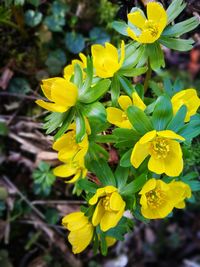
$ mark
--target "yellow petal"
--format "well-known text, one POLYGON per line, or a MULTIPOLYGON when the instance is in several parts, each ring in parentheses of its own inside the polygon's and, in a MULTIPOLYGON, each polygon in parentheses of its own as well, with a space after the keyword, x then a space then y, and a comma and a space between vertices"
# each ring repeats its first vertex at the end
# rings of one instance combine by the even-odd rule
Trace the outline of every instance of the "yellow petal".
POLYGON ((101 230, 105 232, 106 231, 116 226, 123 215, 125 206, 125 204, 124 204, 121 210, 117 212, 115 212, 105 211, 105 212, 101 220, 100 225, 101 230))
POLYGON ((62 219, 62 223, 64 227, 65 227, 70 231, 76 230, 81 228, 85 226, 88 222, 88 218, 83 214, 85 213, 79 212, 75 212, 71 213, 67 215, 62 219))
POLYGON ((148 163, 148 169, 153 172, 157 174, 161 174, 165 172, 165 162, 163 158, 158 159, 153 156, 151 156, 148 163))
POLYGON ((141 43, 152 43, 156 41, 160 36, 160 34, 159 33, 154 35, 152 34, 151 30, 147 29, 144 29, 140 35, 137 39, 138 42, 141 43))
POLYGON ((113 192, 117 191, 117 188, 113 186, 106 186, 105 188, 104 186, 105 193, 108 194, 112 193, 113 192))
POLYGON ((143 101, 140 97, 136 92, 133 92, 132 97, 134 107, 135 106, 139 108, 144 111, 146 108, 146 106, 143 101))
POLYGON ((189 121, 191 116, 195 115, 200 105, 200 100, 195 89, 191 88, 187 89, 186 89, 179 92, 174 95, 171 100, 173 108, 173 113, 176 114, 176 113, 183 104, 186 105, 187 109, 186 117, 185 118, 185 122, 187 122, 189 121))
POLYGON ((83 53, 79 53, 79 57, 80 57, 83 63, 83 67, 86 68, 87 66, 87 58, 83 53))
POLYGON ((69 107, 74 106, 76 103, 78 95, 78 90, 76 86, 72 83, 67 81, 64 79, 60 79, 53 83, 51 93, 52 99, 56 104, 69 107))
POLYGON ((141 194, 145 194, 150 191, 156 188, 156 179, 154 178, 149 179, 147 182, 146 182, 142 188, 142 190, 138 193, 141 194))
POLYGON ((118 52, 116 47, 111 44, 107 42, 105 44, 105 50, 108 56, 108 57, 117 62, 118 62, 118 52))
POLYGON ((186 139, 181 136, 170 130, 165 130, 163 131, 159 131, 158 130, 157 135, 162 137, 171 139, 175 139, 183 141, 186 139))
POLYGON ((74 66, 71 64, 67 66, 64 68, 64 77, 66 81, 70 81, 71 78, 74 73, 74 66))
POLYGON ((56 78, 50 78, 48 79, 42 80, 41 88, 44 94, 48 99, 52 101, 51 94, 51 90, 52 84, 58 79, 56 78))
POLYGON ((75 174, 76 172, 76 168, 75 168, 69 164, 65 164, 61 165, 53 169, 53 172, 55 176, 62 177, 69 177, 75 174))
POLYGON ((97 190, 94 196, 89 200, 89 204, 91 205, 95 205, 97 202, 100 196, 101 197, 106 195, 105 190, 104 188, 100 188, 98 189, 97 190))
POLYGON ((132 105, 132 101, 130 97, 128 96, 122 95, 124 96, 120 96, 118 99, 118 102, 120 106, 122 109, 123 110, 125 111, 128 107, 132 105))
POLYGON ((163 30, 167 24, 167 14, 165 10, 161 4, 159 3, 153 2, 149 2, 147 5, 147 16, 148 20, 150 20, 158 24, 161 30, 163 30))
POLYGON ((133 40, 138 41, 139 40, 137 36, 133 31, 134 30, 131 30, 130 26, 129 28, 128 26, 127 31, 128 36, 132 38, 133 40))
POLYGON ((146 19, 143 14, 140 10, 138 10, 136 11, 128 14, 128 21, 129 21, 135 26, 141 29, 143 28, 145 23, 146 19))
POLYGON ((132 151, 131 158, 130 160, 132 165, 136 168, 138 168, 140 165, 149 154, 148 144, 140 144, 140 142, 137 142, 134 147, 132 151))
POLYGON ((72 246, 72 250, 74 254, 76 254, 82 252, 90 243, 92 239, 93 235, 94 228, 93 227, 91 224, 87 224, 87 225, 80 229, 79 230, 70 232, 68 239, 70 243, 72 246))
POLYGON ((102 200, 100 200, 97 205, 93 214, 92 220, 92 224, 95 226, 97 226, 100 222, 105 212, 104 207, 102 205, 102 200))
POLYGON ((153 140, 156 136, 156 130, 152 130, 154 131, 147 132, 139 141, 139 143, 142 144, 140 145, 145 144, 153 140))
MULTIPOLYGON (((109 123, 110 121, 110 123, 115 125, 119 127, 123 127, 121 126, 124 121, 127 121, 127 117, 124 111, 121 110, 117 108, 111 107, 110 107, 106 109, 107 113, 107 119, 109 123)), ((129 127, 129 124, 128 125, 129 127)))
POLYGON ((118 192, 113 192, 110 198, 110 207, 113 211, 117 211, 121 209, 121 208, 124 204, 124 202, 122 198, 118 192))
POLYGON ((68 110, 69 108, 70 107, 58 105, 54 103, 46 102, 40 99, 35 101, 37 105, 38 105, 47 110, 54 112, 58 112, 62 113, 68 110))
POLYGON ((121 46, 121 52, 120 56, 119 67, 121 67, 124 61, 125 57, 125 44, 123 40, 122 39, 121 46))
POLYGON ((177 141, 170 140, 169 147, 170 145, 169 151, 167 156, 164 160, 165 169, 165 173, 169 176, 170 176, 174 177, 179 176, 183 169, 183 165, 182 152, 180 145, 177 141))

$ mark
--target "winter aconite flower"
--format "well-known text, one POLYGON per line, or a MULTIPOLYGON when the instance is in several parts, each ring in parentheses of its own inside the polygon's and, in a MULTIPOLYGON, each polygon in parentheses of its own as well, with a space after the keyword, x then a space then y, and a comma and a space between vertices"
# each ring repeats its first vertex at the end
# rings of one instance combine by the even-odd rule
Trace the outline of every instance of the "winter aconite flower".
POLYGON ((129 28, 128 26, 127 32, 130 37, 134 40, 140 43, 153 43, 157 40, 158 40, 163 31, 167 24, 167 14, 163 7, 160 3, 153 2, 149 2, 147 5, 147 19, 145 16, 142 10, 137 8, 133 9, 131 13, 128 14, 129 28))
POLYGON ((109 43, 105 43, 105 46, 97 44, 98 45, 93 45, 91 49, 92 53, 94 67, 96 71, 96 75, 102 78, 108 78, 113 77, 114 74, 119 70, 123 63, 125 55, 125 46, 123 41, 122 40, 121 46, 120 57, 119 57, 117 48, 113 46, 113 45, 109 43))
POLYGON ((58 151, 58 159, 65 162, 66 161, 72 160, 76 161, 81 159, 84 158, 84 157, 88 150, 89 143, 87 133, 84 137, 83 140, 79 143, 76 142, 76 133, 75 129, 71 129, 73 130, 70 130, 65 134, 59 138, 55 143, 54 141, 53 148, 54 150, 58 151))
POLYGON ((161 180, 157 180, 153 178, 148 180, 139 193, 141 195, 140 202, 141 206, 141 211, 143 216, 149 219, 155 219, 164 218, 172 212, 173 208, 184 208, 185 204, 184 200, 191 197, 191 191, 190 187, 186 184, 180 181, 173 181, 168 184, 161 180))
POLYGON ((110 123, 115 125, 121 128, 132 128, 132 126, 127 117, 126 112, 127 108, 132 105, 136 106, 142 110, 145 110, 146 106, 140 97, 136 92, 133 92, 132 96, 132 100, 129 96, 121 96, 118 98, 118 102, 121 108, 122 109, 120 109, 113 107, 108 107, 106 111, 107 111, 107 119, 110 123))
POLYGON ((92 205, 96 205, 96 207, 92 218, 92 222, 95 227, 99 224, 102 231, 106 231, 116 226, 123 215, 125 207, 125 203, 115 187, 113 186, 106 186, 106 187, 98 189, 97 190, 94 196, 89 200, 89 204, 92 205))
POLYGON ((186 105, 187 109, 186 117, 185 118, 185 122, 187 122, 189 121, 191 116, 195 115, 200 105, 200 100, 195 89, 189 88, 191 89, 186 89, 179 92, 174 95, 171 100, 173 109, 173 113, 176 114, 179 109, 182 105, 186 105))
POLYGON ((57 112, 66 112, 70 107, 75 106, 78 96, 78 89, 75 84, 72 83, 63 78, 55 77, 57 78, 53 78, 47 79, 42 81, 42 83, 41 87, 44 94, 48 99, 51 102, 47 102, 42 100, 41 99, 36 101, 37 104, 42 107, 50 111, 57 112))
POLYGON ((85 216, 83 212, 74 212, 62 218, 62 223, 64 227, 70 231, 68 238, 69 241, 72 246, 72 250, 74 254, 76 254, 82 252, 90 243, 92 239, 93 235, 94 229, 93 225, 89 222, 88 218, 85 216))
POLYGON ((86 56, 82 53, 79 53, 79 56, 81 60, 77 60, 79 59, 72 60, 72 63, 65 67, 64 70, 64 78, 68 81, 70 81, 71 78, 74 73, 75 69, 75 64, 78 64, 81 68, 84 75, 84 70, 87 66, 87 60, 86 56))
POLYGON ((183 169, 183 165, 182 152, 179 142, 175 140, 185 141, 185 139, 181 136, 170 130, 158 131, 154 130, 145 134, 135 145, 132 151, 131 158, 131 164, 137 169, 147 156, 150 155, 150 158, 148 162, 148 169, 153 172, 159 174, 165 173, 169 176, 178 176, 183 169))
POLYGON ((72 183, 76 182, 79 178, 83 178, 86 176, 87 172, 87 170, 84 163, 84 159, 82 158, 78 160, 74 160, 62 161, 65 163, 61 165, 55 168, 54 168, 53 172, 55 176, 64 178, 68 178, 71 177, 71 179, 66 179, 66 183, 72 183))

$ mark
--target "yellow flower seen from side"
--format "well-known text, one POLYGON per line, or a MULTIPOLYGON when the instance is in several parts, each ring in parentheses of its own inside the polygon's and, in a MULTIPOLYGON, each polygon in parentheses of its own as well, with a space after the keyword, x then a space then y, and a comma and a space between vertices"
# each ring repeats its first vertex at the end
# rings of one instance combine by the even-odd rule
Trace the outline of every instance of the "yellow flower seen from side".
POLYGON ((185 139, 181 136, 170 130, 158 131, 154 130, 145 134, 135 145, 132 151, 131 158, 131 164, 137 169, 147 156, 150 155, 150 158, 148 162, 148 169, 153 172, 159 174, 164 173, 171 177, 177 176, 181 173, 183 169, 183 165, 182 152, 180 145, 177 140, 184 141, 185 139))
POLYGON ((129 26, 127 30, 128 35, 134 40, 140 43, 153 43, 157 40, 158 40, 167 24, 167 14, 163 7, 160 3, 154 2, 149 2, 147 5, 147 19, 142 11, 143 10, 137 9, 131 13, 128 14, 128 18, 129 26))
POLYGON ((53 172, 55 176, 65 178, 70 178, 70 177, 72 178, 64 181, 67 183, 75 183, 79 178, 83 178, 86 177, 87 173, 87 167, 86 169, 84 162, 84 158, 77 160, 71 160, 64 162, 65 163, 53 169, 53 172))
POLYGON ((105 43, 105 46, 97 44, 92 46, 91 51, 92 51, 93 63, 96 73, 97 76, 103 78, 108 78, 113 77, 113 76, 121 67, 123 63, 125 55, 125 46, 124 41, 122 41, 121 46, 121 52, 120 57, 119 57, 117 48, 113 46, 113 45, 109 43, 105 43))
POLYGON ((63 78, 55 77, 57 78, 53 78, 47 79, 42 81, 42 83, 41 87, 44 94, 50 102, 47 102, 41 99, 36 101, 37 104, 45 109, 46 109, 53 112, 66 112, 70 107, 75 106, 77 101, 78 95, 78 89, 75 84, 72 83, 68 81, 63 78))
POLYGON ((89 222, 88 218, 85 216, 83 212, 74 212, 62 218, 62 223, 65 228, 70 231, 68 238, 69 241, 72 246, 72 250, 74 254, 81 253, 90 243, 92 241, 94 229, 93 225, 89 222))
POLYGON ((83 78, 85 75, 84 69, 88 68, 87 67, 87 60, 86 56, 82 53, 79 53, 79 56, 81 60, 75 59, 76 60, 72 60, 72 63, 65 67, 64 70, 64 78, 68 81, 70 81, 71 78, 74 73, 75 64, 77 64, 81 67, 83 74, 83 78))
POLYGON ((121 128, 126 128, 130 129, 133 128, 126 114, 126 111, 128 107, 132 105, 136 106, 142 110, 145 110, 146 106, 140 97, 136 92, 133 92, 132 96, 132 100, 129 96, 120 96, 118 100, 119 106, 120 104, 121 109, 120 109, 113 107, 109 107, 106 109, 107 113, 107 118, 108 122, 117 126, 121 128))
POLYGON ((144 217, 150 219, 158 219, 163 218, 167 216, 171 213, 174 208, 184 208, 185 204, 184 200, 191 197, 191 191, 190 187, 186 184, 180 181, 173 181, 168 184, 161 180, 157 180, 153 178, 148 180, 139 193, 141 196, 140 200, 141 208, 141 212, 144 217))
POLYGON ((105 232, 106 231, 116 226, 123 215, 125 208, 125 203, 115 187, 113 186, 106 186, 106 187, 98 189, 97 190, 94 196, 89 200, 89 204, 92 205, 96 205, 94 213, 92 219, 92 224, 95 226, 100 225, 101 230, 105 232))
POLYGON ((62 136, 55 142, 54 141, 53 148, 54 150, 58 151, 58 159, 63 162, 71 160, 76 161, 81 159, 84 158, 84 157, 88 150, 89 145, 87 133, 83 139, 80 143, 76 143, 76 133, 75 129, 71 129, 73 130, 70 130, 62 136))
POLYGON ((185 122, 187 122, 189 121, 191 116, 195 115, 200 105, 200 99, 197 94, 196 90, 192 88, 188 89, 186 89, 179 92, 174 95, 171 100, 173 109, 173 113, 176 114, 179 109, 182 105, 186 105, 187 109, 186 117, 185 118, 185 122))

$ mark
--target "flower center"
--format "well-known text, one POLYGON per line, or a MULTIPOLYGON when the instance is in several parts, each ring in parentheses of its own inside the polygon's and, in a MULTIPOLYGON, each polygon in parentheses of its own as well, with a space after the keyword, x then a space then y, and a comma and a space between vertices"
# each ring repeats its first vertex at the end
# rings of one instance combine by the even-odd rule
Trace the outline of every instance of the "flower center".
POLYGON ((150 20, 146 20, 145 24, 144 29, 146 29, 150 32, 153 37, 156 37, 157 36, 159 31, 158 30, 158 26, 155 24, 156 23, 150 20))
POLYGON ((102 204, 105 210, 107 211, 111 211, 110 204, 110 196, 108 195, 104 197, 103 196, 102 203, 102 204))
POLYGON ((156 158, 156 159, 165 158, 166 158, 170 149, 169 148, 168 140, 165 138, 160 137, 156 137, 151 143, 150 149, 152 153, 156 158))
POLYGON ((148 205, 152 208, 157 208, 159 207, 165 202, 166 198, 166 194, 158 188, 154 188, 156 189, 152 190, 145 194, 146 196, 148 205))

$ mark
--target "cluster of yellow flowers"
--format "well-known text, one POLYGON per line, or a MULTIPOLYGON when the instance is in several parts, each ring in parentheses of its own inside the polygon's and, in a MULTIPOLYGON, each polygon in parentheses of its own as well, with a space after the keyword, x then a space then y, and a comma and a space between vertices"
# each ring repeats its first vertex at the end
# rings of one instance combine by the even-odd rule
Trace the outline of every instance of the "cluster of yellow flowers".
MULTIPOLYGON (((103 96, 111 84, 112 89, 118 96, 116 105, 112 101, 112 106, 106 107, 107 122, 122 129, 133 130, 137 132, 138 128, 130 114, 132 106, 144 116, 149 116, 148 105, 144 103, 144 99, 133 87, 130 95, 121 95, 113 84, 116 77, 120 80, 124 73, 132 73, 132 69, 127 71, 127 67, 129 59, 130 47, 122 41, 120 50, 111 44, 100 45, 96 44, 91 47, 91 58, 93 64, 91 78, 88 72, 90 60, 80 53, 80 60, 73 60, 71 64, 65 67, 63 79, 59 77, 42 80, 42 91, 49 101, 37 100, 36 103, 47 110, 56 113, 62 113, 68 116, 71 111, 82 116, 83 120, 81 125, 79 118, 73 115, 62 135, 53 143, 53 149, 58 151, 58 158, 63 164, 54 169, 54 174, 65 179, 66 183, 75 183, 86 176, 89 168, 85 162, 91 143, 95 141, 93 132, 95 127, 90 125, 90 119, 85 112, 81 113, 89 104, 94 103, 103 96), (108 78, 112 80, 107 82, 107 88, 102 87, 103 92, 97 89, 101 81, 108 78), (81 138, 77 139, 77 134, 84 128, 86 128, 81 138)), ((141 121, 144 131, 140 132, 136 142, 133 142, 129 159, 132 166, 136 171, 144 161, 149 172, 144 182, 136 195, 139 200, 142 215, 148 219, 155 219, 167 217, 175 208, 181 209, 185 207, 185 199, 191 197, 191 190, 189 185, 176 178, 167 183, 159 176, 164 174, 170 177, 177 177, 183 172, 183 157, 180 143, 185 141, 185 137, 170 128, 156 127, 149 119, 148 125, 141 121)), ((74 212, 64 217, 62 223, 70 232, 68 238, 74 253, 80 253, 90 244, 96 234, 97 239, 101 239, 101 234, 106 232, 105 239, 107 246, 113 245, 117 239, 108 231, 118 225, 127 207, 127 202, 117 185, 117 180, 116 185, 100 183, 93 194, 87 196, 88 205, 91 212, 88 216, 87 212, 74 212)), ((128 25, 126 29, 126 34, 139 44, 155 44, 161 36, 168 23, 168 16, 162 5, 156 2, 149 2, 147 6, 147 19, 142 10, 135 8, 128 15, 128 25)), ((186 112, 182 122, 189 123, 192 117, 196 114, 200 102, 195 89, 191 88, 174 93, 169 102, 171 106, 172 117, 176 117, 182 106, 186 106, 186 112)), ((134 52, 135 47, 133 42, 132 48, 134 52)), ((97 154, 97 160, 101 156, 97 154)))

